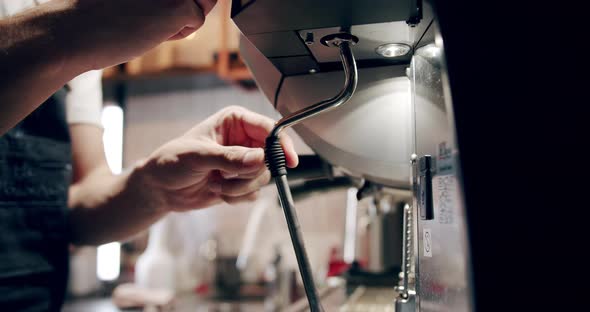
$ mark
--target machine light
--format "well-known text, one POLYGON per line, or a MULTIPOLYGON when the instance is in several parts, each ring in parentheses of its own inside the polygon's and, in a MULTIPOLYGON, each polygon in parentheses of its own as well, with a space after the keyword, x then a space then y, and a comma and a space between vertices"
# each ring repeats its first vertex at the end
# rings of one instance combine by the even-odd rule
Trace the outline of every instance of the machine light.
POLYGON ((384 44, 377 47, 375 50, 376 53, 383 57, 390 58, 392 58, 406 55, 410 52, 411 48, 409 45, 401 43, 387 43, 389 44, 384 44))

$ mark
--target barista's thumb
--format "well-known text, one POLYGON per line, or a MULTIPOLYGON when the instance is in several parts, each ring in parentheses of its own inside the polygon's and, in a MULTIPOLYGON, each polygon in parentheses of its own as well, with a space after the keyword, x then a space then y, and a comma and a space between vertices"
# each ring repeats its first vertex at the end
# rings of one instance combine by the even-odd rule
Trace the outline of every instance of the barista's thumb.
POLYGON ((232 173, 239 174, 248 173, 260 170, 261 167, 265 166, 264 161, 264 151, 260 148, 252 148, 240 146, 231 146, 215 145, 207 154, 205 165, 212 169, 221 170, 227 173, 232 173))

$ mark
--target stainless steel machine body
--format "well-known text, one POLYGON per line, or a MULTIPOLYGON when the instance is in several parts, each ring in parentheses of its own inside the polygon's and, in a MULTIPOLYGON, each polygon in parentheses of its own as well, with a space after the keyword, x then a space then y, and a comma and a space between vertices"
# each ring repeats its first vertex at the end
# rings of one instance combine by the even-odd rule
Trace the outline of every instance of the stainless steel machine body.
POLYGON ((337 51, 321 45, 319 39, 331 33, 346 32, 358 37, 358 44, 352 47, 358 66, 358 88, 347 105, 295 126, 295 130, 317 154, 349 175, 362 178, 383 188, 410 190, 414 199, 407 208, 404 226, 404 259, 399 296, 390 301, 400 311, 473 311, 476 305, 468 222, 454 108, 453 94, 448 77, 445 46, 431 2, 407 0, 322 1, 304 0, 300 1, 270 0, 234 1, 232 10, 233 20, 242 32, 241 54, 253 73, 258 86, 273 106, 285 116, 332 96, 342 86, 344 79, 337 51), (387 43, 410 46, 409 52, 396 57, 386 57, 376 52, 387 43))

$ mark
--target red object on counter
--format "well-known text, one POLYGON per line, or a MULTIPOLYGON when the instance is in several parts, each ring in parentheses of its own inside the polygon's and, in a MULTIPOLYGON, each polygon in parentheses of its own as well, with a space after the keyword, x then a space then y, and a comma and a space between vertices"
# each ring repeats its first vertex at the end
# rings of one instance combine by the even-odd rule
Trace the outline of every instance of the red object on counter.
POLYGON ((339 252, 338 248, 334 247, 331 250, 331 251, 328 270, 327 276, 329 277, 338 276, 340 275, 349 269, 350 266, 351 265, 345 262, 338 256, 339 252))
POLYGON ((196 286, 194 290, 196 294, 200 295, 204 295, 208 294, 209 290, 209 286, 207 283, 203 283, 196 286))

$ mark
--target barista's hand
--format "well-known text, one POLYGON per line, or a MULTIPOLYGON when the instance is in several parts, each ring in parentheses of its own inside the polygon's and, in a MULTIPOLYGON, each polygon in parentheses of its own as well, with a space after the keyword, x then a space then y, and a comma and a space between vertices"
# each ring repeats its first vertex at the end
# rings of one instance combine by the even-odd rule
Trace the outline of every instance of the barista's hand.
MULTIPOLYGON (((265 139, 274 125, 271 119, 239 107, 229 107, 218 112, 199 124, 182 136, 166 144, 154 152, 146 162, 137 168, 146 178, 147 192, 151 192, 166 210, 179 211, 206 207, 222 201, 229 203, 254 200, 258 194, 258 190, 269 182, 270 174, 265 166, 263 148, 265 139)), ((299 161, 291 140, 288 136, 282 135, 281 140, 289 167, 295 167, 299 161)))
POLYGON ((148 50, 167 40, 184 38, 202 26, 206 16, 216 4, 217 0, 82 0, 58 0, 71 2, 70 18, 69 22, 61 32, 64 36, 65 43, 75 55, 70 56, 80 63, 90 67, 83 70, 104 68, 108 66, 122 63, 142 54, 148 50))

